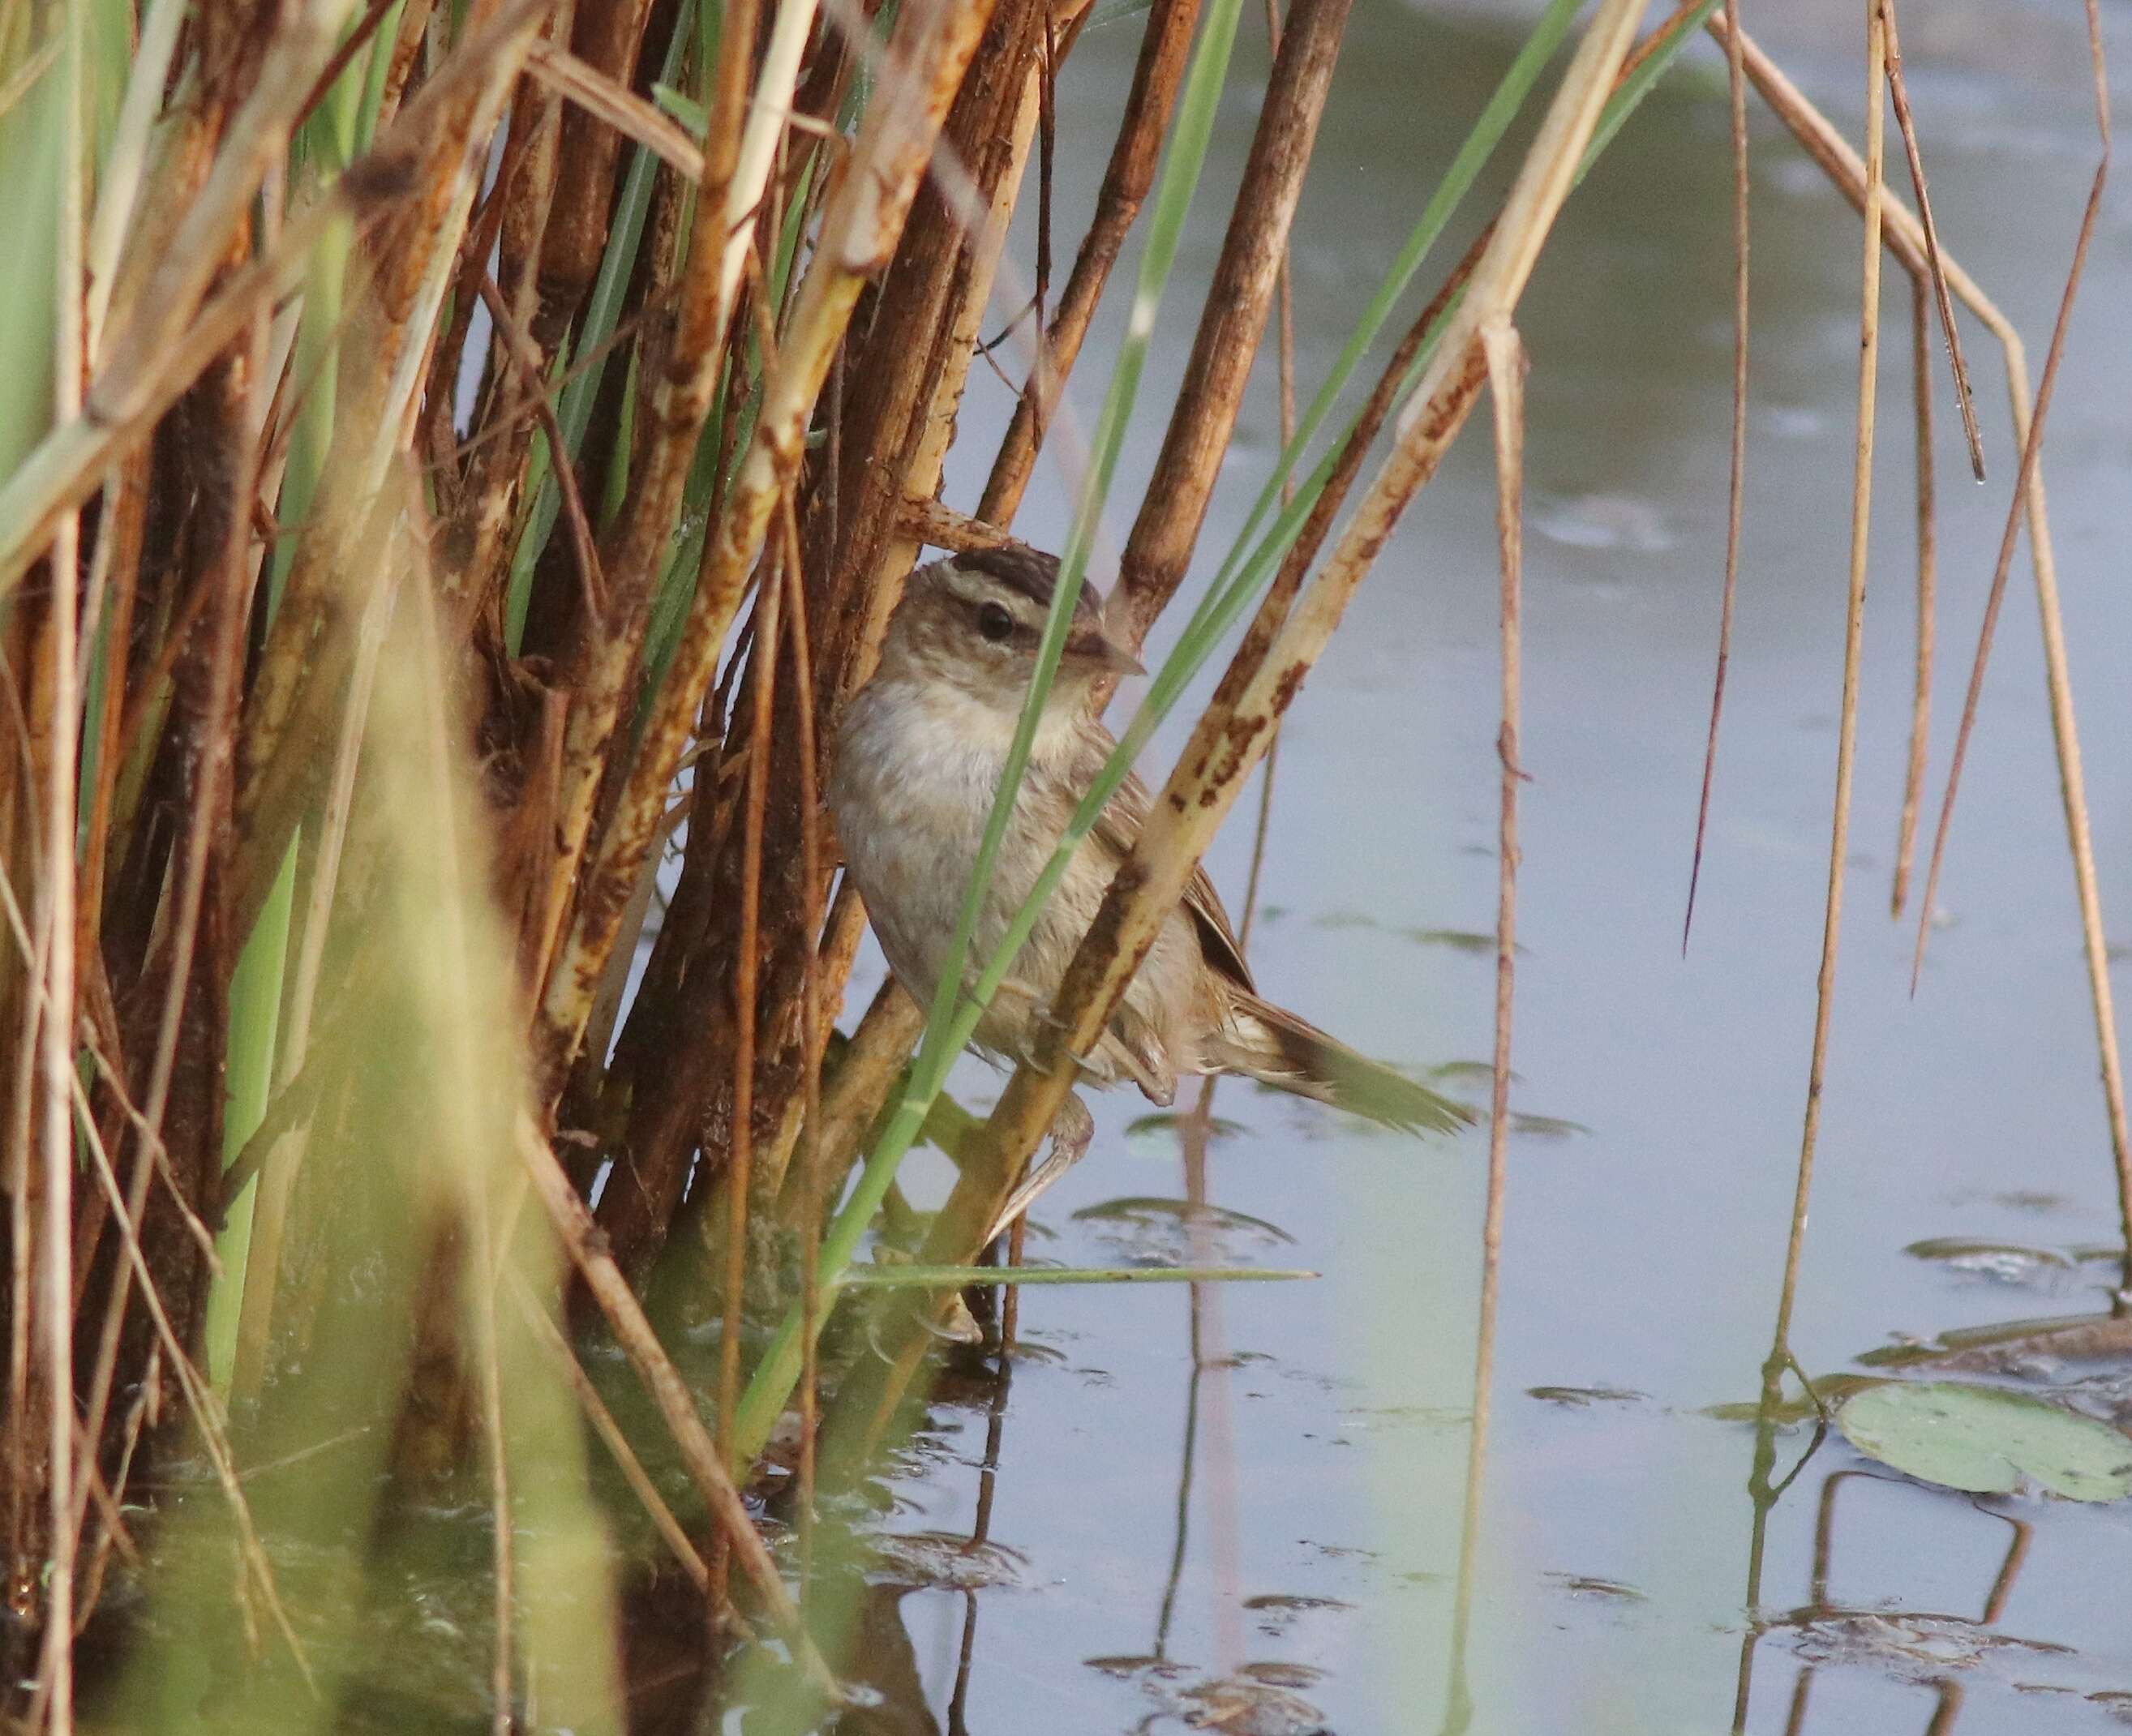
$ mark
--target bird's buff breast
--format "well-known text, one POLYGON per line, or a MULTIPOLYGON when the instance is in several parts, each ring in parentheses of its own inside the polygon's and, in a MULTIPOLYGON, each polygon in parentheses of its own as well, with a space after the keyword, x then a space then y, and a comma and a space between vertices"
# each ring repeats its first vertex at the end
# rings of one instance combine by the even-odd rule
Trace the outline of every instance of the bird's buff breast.
MULTIPOLYGON (((828 798, 845 859, 891 967, 924 1005, 939 982, 1006 758, 1012 723, 934 686, 876 682, 853 698, 841 727, 828 798)), ((1084 843, 1009 976, 1009 985, 978 1029, 976 1047, 1011 1060, 1023 1051, 1031 992, 1048 1003, 1109 880, 1108 867, 1084 843)), ((1036 776, 1025 784, 1006 835, 963 979, 972 985, 1053 851, 1069 815, 1056 780, 1036 776)), ((1051 745, 1040 732, 1035 752, 1041 765, 1051 745)))
MULTIPOLYGON (((1006 760, 1006 741, 977 707, 912 686, 874 684, 855 697, 842 728, 829 794, 832 813, 851 873, 891 967, 922 1000, 936 987, 1006 760)), ((1028 891, 1042 862, 1028 860, 1036 851, 1031 818, 1018 810, 1002 846, 991 905, 1011 908, 1028 891)), ((981 921, 965 978, 972 981, 1004 932, 1004 920, 981 921)))

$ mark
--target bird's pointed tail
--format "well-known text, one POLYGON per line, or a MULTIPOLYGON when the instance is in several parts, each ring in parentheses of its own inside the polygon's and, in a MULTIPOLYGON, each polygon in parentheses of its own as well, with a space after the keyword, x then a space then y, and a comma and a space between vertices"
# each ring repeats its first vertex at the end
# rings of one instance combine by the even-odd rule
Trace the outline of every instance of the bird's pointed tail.
POLYGON ((1223 1067, 1283 1091, 1319 1101, 1390 1127, 1413 1133, 1453 1131, 1474 1121, 1472 1111, 1410 1080, 1387 1066, 1365 1057, 1308 1022, 1254 995, 1239 993, 1233 1002, 1231 1029, 1219 1047, 1217 1057, 1223 1067))

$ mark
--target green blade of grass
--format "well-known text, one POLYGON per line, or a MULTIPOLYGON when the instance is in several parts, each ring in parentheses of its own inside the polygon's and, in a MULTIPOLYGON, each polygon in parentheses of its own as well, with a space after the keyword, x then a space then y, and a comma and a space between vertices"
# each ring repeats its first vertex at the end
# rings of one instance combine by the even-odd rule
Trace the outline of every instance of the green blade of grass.
MULTIPOLYGON (((280 1011, 294 897, 298 846, 292 842, 231 978, 226 1090, 222 1163, 226 1168, 242 1150, 264 1118, 274 1073, 280 1011)), ((218 1393, 228 1393, 234 1364, 257 1189, 253 1186, 233 1204, 215 1245, 223 1274, 209 1288, 205 1333, 210 1384, 218 1393)))
POLYGON ((1030 1285, 1079 1285, 1294 1281, 1318 1278, 1323 1273, 1307 1269, 1233 1267, 1170 1268, 1071 1268, 933 1265, 856 1264, 848 1268, 837 1282, 844 1288, 953 1288, 1000 1284, 1030 1285))

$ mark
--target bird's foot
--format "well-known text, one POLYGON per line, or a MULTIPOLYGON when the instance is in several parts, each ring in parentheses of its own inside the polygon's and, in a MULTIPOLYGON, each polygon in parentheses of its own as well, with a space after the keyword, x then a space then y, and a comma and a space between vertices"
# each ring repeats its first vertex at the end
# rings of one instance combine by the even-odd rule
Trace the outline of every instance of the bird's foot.
POLYGON ((1078 1096, 1068 1093, 1051 1125, 1047 1148, 1039 1158, 1032 1162, 990 1228, 985 1240, 988 1244, 1027 1211, 1035 1200, 1084 1156, 1093 1138, 1093 1118, 1078 1096))

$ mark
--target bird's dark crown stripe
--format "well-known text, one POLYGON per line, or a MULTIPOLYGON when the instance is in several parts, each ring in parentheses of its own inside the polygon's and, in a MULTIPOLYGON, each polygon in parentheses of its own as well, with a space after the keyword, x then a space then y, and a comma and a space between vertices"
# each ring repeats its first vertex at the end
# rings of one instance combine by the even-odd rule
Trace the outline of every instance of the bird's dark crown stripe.
MULTIPOLYGON (((957 563, 965 570, 983 574, 1043 608, 1049 608, 1056 587, 1060 565, 1056 557, 1025 546, 1017 545, 964 552, 956 557, 957 563)), ((1084 582, 1075 612, 1100 613, 1102 599, 1096 587, 1084 582)))

